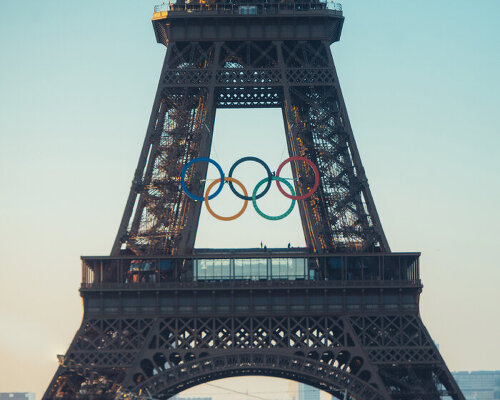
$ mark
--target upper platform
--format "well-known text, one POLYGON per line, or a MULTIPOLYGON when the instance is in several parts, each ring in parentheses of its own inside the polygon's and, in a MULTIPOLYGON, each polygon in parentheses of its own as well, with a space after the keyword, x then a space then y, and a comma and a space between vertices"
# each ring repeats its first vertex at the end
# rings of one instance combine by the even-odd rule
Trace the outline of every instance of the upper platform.
POLYGON ((356 253, 313 254, 304 248, 275 249, 195 249, 194 254, 187 256, 160 256, 154 257, 126 255, 108 257, 96 256, 82 257, 82 290, 123 289, 154 289, 165 288, 176 289, 189 287, 193 288, 238 286, 249 287, 269 287, 278 282, 281 288, 285 283, 294 287, 306 286, 311 287, 364 287, 368 288, 399 287, 420 287, 419 257, 420 253, 356 253))
POLYGON ((341 4, 328 2, 321 0, 299 1, 283 1, 271 0, 256 2, 250 0, 203 2, 195 1, 187 2, 179 1, 172 3, 155 6, 154 15, 152 20, 157 41, 165 45, 172 41, 210 41, 271 40, 320 40, 332 43, 339 40, 344 19, 341 4))

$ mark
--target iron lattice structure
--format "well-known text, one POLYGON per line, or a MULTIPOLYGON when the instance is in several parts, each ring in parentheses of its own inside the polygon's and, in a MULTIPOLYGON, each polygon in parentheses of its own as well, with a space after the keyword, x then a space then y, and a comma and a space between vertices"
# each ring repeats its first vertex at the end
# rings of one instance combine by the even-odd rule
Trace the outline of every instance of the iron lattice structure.
MULTIPOLYGON (((267 375, 297 380, 342 397, 344 389, 355 399, 437 399, 445 395, 457 400, 464 399, 419 316, 418 306, 421 289, 418 253, 391 253, 372 197, 351 128, 329 45, 339 39, 344 19, 339 5, 329 9, 325 3, 314 0, 301 3, 178 3, 155 10, 153 24, 158 42, 168 46, 146 135, 119 230, 110 257, 84 257, 81 294, 84 300, 84 319, 43 399, 147 398, 166 399, 187 388, 215 379, 243 375, 267 375), (256 108, 277 107, 282 109, 289 155, 307 157, 320 168, 320 188, 299 206, 307 249, 245 250, 194 250, 194 245, 201 205, 182 193, 179 176, 184 165, 195 158, 209 156, 217 108, 256 108), (283 263, 294 268, 295 275, 279 273, 283 263), (241 272, 244 264, 255 272, 241 272)), ((296 163, 292 165, 296 193, 303 194, 313 185, 314 175, 306 164, 296 163)), ((197 163, 190 169, 186 180, 191 193, 202 194, 208 165, 197 163)))
MULTIPOLYGON (((312 198, 299 204, 307 244, 313 251, 390 250, 380 223, 352 132, 330 50, 330 43, 339 37, 343 18, 334 11, 318 9, 300 12, 305 14, 313 13, 317 17, 304 25, 320 21, 332 32, 322 32, 314 38, 294 32, 290 35, 264 35, 266 40, 256 40, 247 34, 246 40, 235 40, 220 32, 215 40, 207 40, 203 33, 189 41, 169 40, 169 29, 174 33, 178 20, 185 21, 186 17, 168 16, 153 20, 158 41, 167 45, 167 51, 148 130, 123 217, 113 249, 115 255, 123 244, 138 254, 182 254, 193 248, 201 205, 182 194, 179 178, 183 166, 196 157, 209 157, 216 108, 249 108, 280 107, 283 112, 289 154, 310 158, 321 170, 321 186, 312 198)), ((307 165, 296 163, 292 167, 297 191, 303 195, 314 182, 314 175, 307 165)), ((192 192, 202 194, 207 165, 195 165, 187 178, 192 192)), ((295 10, 282 10, 298 16, 292 19, 300 22, 301 13, 295 10)), ((220 21, 202 21, 207 27, 220 21)), ((273 17, 269 24, 287 17, 273 17)), ((226 13, 213 19, 227 19, 226 13)), ((185 35, 193 35, 190 25, 185 35)))

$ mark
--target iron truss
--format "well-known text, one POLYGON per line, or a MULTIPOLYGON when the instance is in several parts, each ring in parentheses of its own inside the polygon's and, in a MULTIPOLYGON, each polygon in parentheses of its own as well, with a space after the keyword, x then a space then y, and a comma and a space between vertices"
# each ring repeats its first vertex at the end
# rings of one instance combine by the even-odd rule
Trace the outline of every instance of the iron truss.
MULTIPOLYGON (((320 189, 309 199, 300 203, 300 212, 307 245, 313 251, 390 251, 374 204, 348 119, 328 41, 236 41, 214 42, 174 42, 169 44, 148 130, 119 231, 113 249, 113 254, 117 254, 123 244, 137 254, 183 254, 193 248, 201 206, 181 193, 179 178, 182 167, 193 158, 209 155, 216 108, 282 107, 289 154, 304 156, 312 160, 320 168, 320 189)), ((295 163, 293 169, 296 193, 305 193, 312 185, 314 177, 308 166, 295 163)), ((202 194, 207 165, 197 164, 190 171, 186 181, 192 192, 202 194)))
POLYGON ((280 377, 303 382, 335 395, 344 390, 357 399, 439 399, 442 394, 456 399, 463 399, 435 346, 416 313, 403 313, 336 315, 312 315, 184 316, 155 315, 149 318, 137 315, 126 318, 116 314, 108 316, 87 315, 47 393, 45 398, 86 398, 86 388, 99 387, 104 398, 115 398, 116 394, 146 395, 165 400, 185 389, 211 380, 243 375, 260 375, 280 377))
MULTIPOLYGON (((343 20, 341 10, 328 10, 324 2, 315 1, 251 4, 254 15, 243 15, 238 4, 180 2, 175 9, 156 13, 153 22, 158 40, 168 46, 142 150, 110 259, 94 260, 84 268, 81 294, 84 300, 84 318, 43 399, 166 399, 188 388, 215 379, 249 374, 281 377, 303 382, 338 396, 341 389, 357 400, 436 400, 444 396, 465 400, 419 317, 417 305, 420 293, 418 271, 411 284, 403 274, 394 274, 394 280, 379 280, 383 269, 379 260, 370 264, 369 257, 391 253, 378 216, 348 118, 329 44, 339 39, 343 20), (154 273, 163 280, 143 284, 122 279, 138 264, 112 269, 133 252, 135 259, 175 255, 181 258, 192 253, 201 206, 182 193, 179 178, 184 165, 195 158, 209 156, 217 108, 253 108, 277 107, 282 109, 289 156, 307 156, 320 170, 320 188, 299 207, 308 253, 329 253, 334 259, 338 254, 363 253, 360 278, 348 274, 349 262, 338 279, 316 274, 309 281, 278 281, 280 289, 270 290, 270 281, 237 281, 213 290, 194 279, 191 262, 162 279, 160 266, 154 273), (214 307, 204 311, 184 303, 188 299, 197 303, 202 290, 214 307), (342 308, 328 308, 328 292, 343 300, 342 308), (245 313, 237 312, 237 292, 249 300, 245 313), (353 306, 348 300, 366 298, 370 292, 376 303, 353 306), (227 310, 218 306, 217 289, 230 301, 227 310), (395 308, 379 299, 402 299, 395 308), (362 268, 375 265, 373 278, 362 268), (403 298, 410 298, 414 308, 405 308, 403 298), (305 298, 298 309, 293 302, 305 298)), ((185 180, 192 194, 202 195, 208 166, 199 162, 190 169, 185 180)), ((292 167, 296 194, 305 194, 313 184, 312 170, 296 162, 292 167)), ((400 271, 400 261, 386 265, 400 271)))

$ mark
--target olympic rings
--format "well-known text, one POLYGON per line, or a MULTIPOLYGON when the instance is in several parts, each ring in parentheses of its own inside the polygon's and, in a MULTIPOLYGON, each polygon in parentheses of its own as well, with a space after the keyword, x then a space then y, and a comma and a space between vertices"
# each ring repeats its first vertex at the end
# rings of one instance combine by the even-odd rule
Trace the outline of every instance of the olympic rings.
MULTIPOLYGON (((262 212, 257 205, 256 199, 259 197, 256 194, 258 190, 269 178, 264 178, 255 187, 252 195, 252 199, 253 205, 257 213, 264 218, 271 220, 279 220, 284 218, 289 215, 292 211, 295 205, 296 200, 292 200, 290 207, 282 214, 278 216, 270 216, 262 212)), ((286 180, 276 176, 272 176, 272 180, 283 182, 290 190, 290 191, 294 197, 295 193, 293 186, 286 180)))
POLYGON ((202 202, 204 199, 203 197, 192 194, 187 188, 185 182, 185 175, 188 168, 192 165, 197 162, 203 162, 203 161, 211 163, 217 168, 221 177, 218 181, 222 183, 221 184, 214 194, 209 197, 209 199, 212 199, 218 195, 222 190, 225 181, 224 177, 224 173, 220 165, 215 161, 207 157, 200 157, 192 160, 185 165, 181 173, 180 181, 181 183, 181 187, 188 196, 194 200, 202 202))
POLYGON ((180 178, 181 189, 191 198, 197 201, 204 201, 208 211, 214 218, 224 221, 230 221, 238 218, 245 212, 249 200, 251 200, 255 210, 260 216, 269 220, 279 220, 284 218, 291 213, 297 200, 301 200, 309 198, 319 188, 319 171, 315 164, 307 158, 299 156, 294 156, 287 159, 280 164, 276 172, 275 176, 264 161, 256 157, 244 157, 236 161, 230 169, 228 177, 225 177, 224 173, 220 165, 215 161, 207 157, 202 157, 196 158, 187 163, 182 170, 180 178), (284 178, 278 176, 285 164, 295 160, 305 161, 312 168, 315 175, 315 179, 313 187, 304 195, 296 195, 293 185, 284 178), (186 186, 185 177, 188 168, 197 162, 208 162, 214 165, 218 170, 220 177, 211 183, 205 192, 203 197, 192 194, 186 186), (244 201, 243 208, 236 214, 229 217, 218 216, 211 208, 208 201, 214 198, 221 192, 226 181, 235 195, 244 201), (272 181, 276 181, 278 188, 283 195, 293 201, 290 206, 283 214, 276 216, 270 216, 262 212, 257 205, 257 200, 262 197, 269 191, 272 181), (258 183, 252 192, 252 196, 248 196, 248 192, 242 183, 231 176, 237 166, 246 161, 254 161, 260 164, 266 169, 267 176, 258 183), (286 184, 291 194, 286 193, 279 182, 286 184), (238 192, 234 187, 233 183, 235 183, 242 189, 243 195, 238 192), (221 183, 218 188, 211 196, 210 192, 217 183, 221 183), (259 195, 257 193, 260 187, 267 182, 265 189, 259 195))
MULTIPOLYGON (((263 192, 256 196, 256 199, 260 199, 262 197, 268 192, 271 186, 272 182, 272 175, 271 171, 266 163, 262 160, 256 157, 245 157, 236 161, 232 166, 229 172, 228 176, 231 177, 236 167, 240 164, 246 161, 254 161, 260 164, 264 167, 266 171, 268 176, 267 180, 267 184, 263 192)), ((235 190, 233 183, 229 180, 229 185, 232 191, 235 195, 241 199, 246 200, 252 200, 254 197, 247 196, 243 196, 235 190)))
POLYGON ((290 195, 285 192, 281 186, 279 181, 277 181, 277 186, 280 192, 286 197, 295 200, 302 200, 307 198, 311 196, 317 189, 319 185, 319 172, 315 164, 307 158, 298 156, 294 156, 287 159, 280 164, 276 172, 276 177, 279 177, 281 170, 285 164, 291 161, 296 160, 300 160, 305 162, 310 165, 314 172, 315 176, 315 180, 313 188, 305 194, 301 196, 290 195))
MULTIPOLYGON (((210 191, 216 184, 220 182, 220 178, 212 182, 208 187, 205 193, 204 198, 205 203, 207 210, 211 215, 217 219, 224 221, 230 221, 236 219, 242 215, 246 209, 249 201, 245 199, 244 204, 240 211, 236 214, 230 217, 225 217, 217 215, 211 208, 208 201, 210 199, 209 195, 210 191)), ((247 196, 247 191, 243 184, 239 181, 231 177, 224 177, 225 181, 232 182, 236 183, 242 190, 245 196, 247 196)))

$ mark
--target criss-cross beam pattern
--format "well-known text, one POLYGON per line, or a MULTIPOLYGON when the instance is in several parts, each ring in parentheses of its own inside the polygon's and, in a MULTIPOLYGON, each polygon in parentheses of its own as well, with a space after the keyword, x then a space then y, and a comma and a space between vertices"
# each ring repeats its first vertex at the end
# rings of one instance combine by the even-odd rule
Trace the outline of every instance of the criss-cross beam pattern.
MULTIPOLYGON (((187 388, 217 379, 248 375, 275 376, 303 382, 343 399, 346 395, 359 400, 436 400, 447 396, 457 400, 465 400, 419 317, 418 304, 421 288, 417 258, 392 254, 382 228, 353 135, 329 45, 339 40, 344 18, 340 6, 318 0, 249 2, 242 1, 178 2, 156 7, 152 22, 158 42, 168 46, 142 150, 110 258, 91 257, 84 261, 81 293, 84 303, 84 319, 44 396, 43 400, 141 398, 167 399, 187 388), (281 108, 289 155, 308 158, 319 168, 319 189, 309 198, 298 201, 307 250, 299 252, 308 260, 304 275, 275 276, 273 259, 284 256, 287 266, 298 265, 285 254, 296 254, 297 249, 254 252, 230 250, 232 262, 221 249, 192 255, 202 203, 193 201, 181 189, 180 175, 184 166, 195 158, 210 156, 216 108, 281 108), (239 255, 244 258, 266 259, 268 274, 258 275, 199 276, 194 268, 205 259, 205 265, 222 256, 220 267, 235 268, 239 255)), ((303 195, 314 186, 314 172, 307 163, 294 161, 291 165, 297 195, 303 195)), ((185 181, 190 192, 201 197, 205 188, 208 163, 195 163, 187 172, 185 181)), ((248 269, 254 261, 245 260, 248 269)))
MULTIPOLYGON (((320 188, 311 198, 298 202, 306 242, 311 251, 390 251, 369 188, 346 112, 328 42, 324 41, 261 41, 189 42, 174 42, 169 44, 146 137, 122 221, 112 252, 117 255, 123 244, 137 254, 188 254, 194 245, 201 204, 190 199, 181 191, 180 174, 183 166, 195 157, 209 156, 216 108, 251 108, 282 107, 289 155, 308 157, 318 166, 320 173, 320 188)), ((314 185, 314 172, 304 163, 292 162, 296 193, 304 194, 314 185)), ((194 164, 188 172, 186 182, 192 192, 199 195, 203 193, 207 167, 205 163, 194 164)))
POLYGON ((64 367, 60 367, 48 391, 51 395, 76 392, 85 395, 84 387, 94 387, 101 381, 101 391, 110 394, 147 392, 159 399, 166 399, 188 388, 211 380, 243 375, 266 375, 301 381, 336 395, 345 389, 354 397, 365 400, 429 398, 440 399, 439 390, 457 400, 463 399, 431 338, 417 314, 309 315, 171 316, 152 314, 150 318, 138 315, 117 317, 115 310, 110 316, 87 316, 65 356, 64 367))

